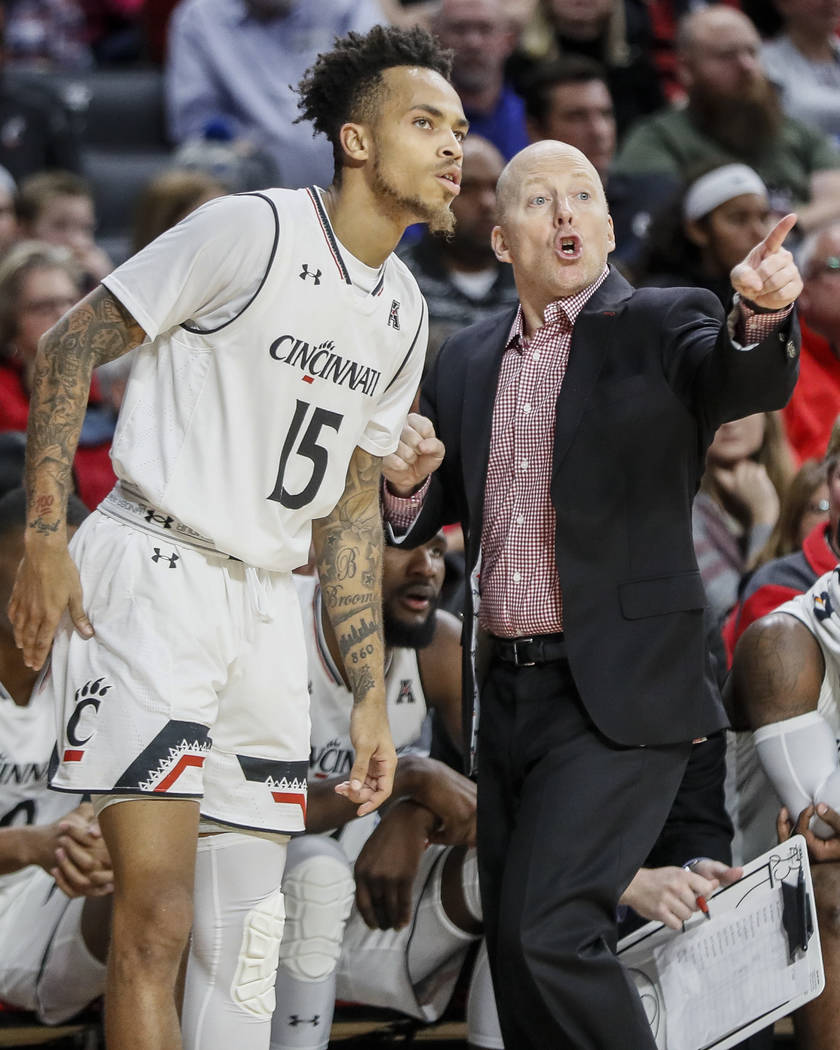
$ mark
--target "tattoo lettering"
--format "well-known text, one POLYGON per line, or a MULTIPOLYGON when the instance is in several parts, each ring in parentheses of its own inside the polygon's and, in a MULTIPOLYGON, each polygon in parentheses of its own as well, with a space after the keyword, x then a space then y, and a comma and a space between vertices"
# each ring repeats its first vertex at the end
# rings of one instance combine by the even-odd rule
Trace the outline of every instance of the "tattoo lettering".
POLYGON ((357 572, 357 566, 356 561, 357 553, 357 549, 353 547, 344 547, 338 554, 336 560, 336 568, 338 579, 342 580, 354 578, 357 572))
POLYGON ((29 527, 42 534, 52 534, 57 532, 60 526, 60 522, 45 522, 39 517, 30 523, 29 527))
POLYGON ((54 495, 41 495, 36 498, 35 503, 35 511, 39 516, 51 510, 55 501, 54 495))
POLYGON ((360 703, 369 696, 384 689, 384 649, 381 606, 382 528, 379 505, 380 461, 358 448, 351 459, 343 495, 329 516, 316 522, 313 528, 323 600, 335 633, 355 703, 360 703))

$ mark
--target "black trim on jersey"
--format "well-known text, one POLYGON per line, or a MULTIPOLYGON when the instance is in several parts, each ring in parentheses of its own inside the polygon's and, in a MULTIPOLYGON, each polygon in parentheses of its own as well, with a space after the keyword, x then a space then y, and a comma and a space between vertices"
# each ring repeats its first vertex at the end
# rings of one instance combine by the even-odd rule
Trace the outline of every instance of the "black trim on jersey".
POLYGON ((387 392, 394 383, 407 363, 411 356, 417 343, 423 324, 427 307, 424 299, 421 299, 422 306, 420 322, 416 333, 407 353, 388 385, 383 392, 383 394, 387 392))
POLYGON ((180 327, 194 334, 204 335, 217 333, 241 317, 247 309, 255 300, 265 284, 274 261, 279 241, 279 218, 276 207, 271 199, 259 192, 239 193, 234 196, 252 196, 261 198, 268 203, 274 216, 275 230, 272 248, 265 272, 254 294, 236 315, 215 328, 209 329, 202 329, 183 322, 180 327))
POLYGON ((353 285, 342 256, 328 216, 321 200, 317 186, 311 186, 308 190, 330 249, 334 257, 343 279, 348 285, 353 285))

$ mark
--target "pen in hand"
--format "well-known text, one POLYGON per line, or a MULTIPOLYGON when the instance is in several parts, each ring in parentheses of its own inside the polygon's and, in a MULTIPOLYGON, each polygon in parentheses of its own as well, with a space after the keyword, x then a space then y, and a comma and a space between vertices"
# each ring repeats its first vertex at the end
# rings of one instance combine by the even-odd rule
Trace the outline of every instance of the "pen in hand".
POLYGON ((696 896, 696 902, 697 906, 704 915, 706 919, 710 920, 711 917, 706 899, 702 896, 696 896))

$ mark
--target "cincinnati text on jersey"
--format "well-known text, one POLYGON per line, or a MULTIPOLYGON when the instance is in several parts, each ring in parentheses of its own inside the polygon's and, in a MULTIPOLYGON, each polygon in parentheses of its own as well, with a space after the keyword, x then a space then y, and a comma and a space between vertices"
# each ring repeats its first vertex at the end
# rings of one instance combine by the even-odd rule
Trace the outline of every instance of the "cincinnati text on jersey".
POLYGON ((19 764, 9 761, 0 761, 0 785, 7 785, 12 784, 21 785, 44 782, 47 774, 48 764, 31 763, 19 764))
POLYGON ((310 376, 328 380, 338 385, 347 385, 352 391, 360 390, 370 398, 374 395, 381 375, 380 371, 352 360, 335 352, 334 344, 331 340, 315 345, 288 334, 277 338, 270 346, 269 353, 273 359, 296 367, 310 376))

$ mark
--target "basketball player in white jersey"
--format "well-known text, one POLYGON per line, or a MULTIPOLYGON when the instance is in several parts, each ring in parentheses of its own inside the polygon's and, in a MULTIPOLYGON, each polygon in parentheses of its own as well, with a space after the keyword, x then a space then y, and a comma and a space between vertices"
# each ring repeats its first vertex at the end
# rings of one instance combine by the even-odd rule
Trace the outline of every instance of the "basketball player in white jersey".
MULTIPOLYGON (((0 614, 0 1001, 13 1007, 33 1011, 44 1023, 58 1023, 74 1015, 103 993, 110 907, 110 865, 90 804, 77 798, 48 791, 47 772, 55 746, 55 719, 50 698, 40 688, 38 673, 25 666, 5 614, 0 614)), ((27 500, 21 488, 0 498, 0 594, 5 608, 23 550, 27 500)), ((89 512, 77 497, 70 497, 68 529, 74 531, 89 512)))
POLYGON ((329 189, 276 190, 213 200, 124 264, 45 335, 36 363, 28 443, 29 530, 9 613, 28 665, 40 667, 58 624, 49 682, 59 705, 59 764, 52 787, 92 793, 115 870, 114 917, 106 996, 107 1045, 120 1050, 267 1048, 283 911, 280 885, 288 833, 303 830, 309 736, 307 681, 300 616, 290 572, 306 560, 311 536, 353 695, 351 730, 356 759, 342 790, 366 815, 390 793, 396 759, 385 713, 380 585, 382 538, 378 501, 381 458, 394 450, 422 368, 427 327, 425 306, 413 279, 392 252, 407 225, 419 221, 444 231, 451 226, 467 123, 448 77, 449 61, 429 33, 378 26, 365 36, 350 34, 317 60, 300 84, 302 115, 331 140, 337 166, 329 189), (61 521, 91 368, 138 346, 111 452, 119 484, 76 536, 70 557, 61 521), (191 927, 183 1011, 180 1031, 174 989, 191 927))
POLYGON ((825 992, 794 1014, 797 1043, 804 1050, 837 1050, 840 1003, 840 927, 837 920, 840 896, 840 762, 840 566, 819 578, 809 591, 795 597, 750 626, 738 641, 727 691, 733 726, 753 729, 751 741, 745 732, 728 757, 738 782, 730 804, 736 831, 747 851, 761 852, 794 831, 805 835, 809 848, 826 978, 825 992))
MULTIPOLYGON (((413 551, 386 546, 383 579, 388 715, 399 756, 393 801, 383 815, 356 818, 355 809, 335 793, 334 785, 346 777, 354 759, 349 733, 349 692, 335 635, 324 613, 322 590, 316 577, 297 578, 308 648, 312 727, 309 774, 308 833, 291 842, 284 881, 287 915, 277 977, 277 1003, 272 1028, 271 1050, 320 1050, 327 1047, 335 997, 397 1010, 426 1021, 436 1020, 447 1005, 470 945, 480 937, 482 927, 474 847, 475 825, 475 784, 430 755, 420 736, 430 708, 453 742, 461 741, 460 622, 450 614, 436 609, 444 574, 445 538, 440 534, 413 551)), ((501 1046, 487 966, 472 983, 469 1014, 471 1046, 501 1046)))

